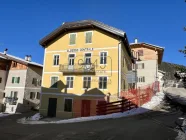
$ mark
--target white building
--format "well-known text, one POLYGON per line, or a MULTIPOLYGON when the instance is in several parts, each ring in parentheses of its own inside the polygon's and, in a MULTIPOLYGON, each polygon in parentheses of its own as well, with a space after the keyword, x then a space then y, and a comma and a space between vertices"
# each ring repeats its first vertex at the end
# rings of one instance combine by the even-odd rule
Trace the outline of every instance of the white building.
POLYGON ((164 50, 164 49, 165 48, 154 45, 146 43, 138 43, 137 39, 136 38, 135 43, 130 44, 131 49, 132 49, 134 57, 136 57, 136 64, 133 64, 133 70, 136 70, 137 72, 137 87, 141 87, 152 84, 153 83, 156 81, 158 81, 158 65, 161 64, 163 56, 164 50))

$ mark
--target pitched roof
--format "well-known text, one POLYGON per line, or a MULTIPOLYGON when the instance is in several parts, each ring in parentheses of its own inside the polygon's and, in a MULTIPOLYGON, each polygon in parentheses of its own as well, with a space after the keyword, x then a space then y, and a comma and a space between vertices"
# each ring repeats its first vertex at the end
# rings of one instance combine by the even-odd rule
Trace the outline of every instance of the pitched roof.
POLYGON ((140 47, 144 46, 142 47, 147 47, 152 49, 156 49, 158 52, 158 59, 159 65, 162 61, 164 52, 164 47, 162 47, 155 45, 147 43, 142 42, 140 43, 131 43, 130 46, 131 48, 138 47, 136 48, 140 47))
POLYGON ((42 67, 44 66, 40 64, 35 62, 26 61, 26 60, 12 55, 8 54, 5 55, 4 53, 0 52, 0 57, 4 59, 15 61, 26 65, 32 65, 40 67, 42 67))
POLYGON ((74 29, 90 27, 94 26, 101 29, 111 33, 118 36, 123 37, 124 37, 125 33, 125 32, 121 30, 105 24, 96 20, 82 20, 80 21, 70 22, 66 22, 64 23, 52 32, 39 41, 40 45, 43 45, 41 46, 45 47, 45 45, 60 34, 67 31, 67 30, 72 29, 70 30, 74 29))

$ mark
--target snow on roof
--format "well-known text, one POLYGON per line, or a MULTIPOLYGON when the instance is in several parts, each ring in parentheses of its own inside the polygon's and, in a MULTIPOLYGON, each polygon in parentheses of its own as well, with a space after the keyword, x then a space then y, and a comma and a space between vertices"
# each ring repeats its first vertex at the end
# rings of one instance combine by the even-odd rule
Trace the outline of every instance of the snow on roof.
POLYGON ((5 59, 15 60, 15 61, 17 60, 27 64, 31 64, 31 65, 39 66, 39 67, 43 67, 43 65, 39 64, 40 63, 32 62, 32 61, 26 61, 26 60, 9 54, 6 54, 6 55, 4 53, 0 52, 1 55, 3 55, 3 56, 0 56, 1 57, 5 58, 5 59), (4 56, 4 57, 3 57, 4 56))
POLYGON ((136 45, 134 44, 139 45, 144 45, 142 44, 151 46, 156 47, 161 49, 165 49, 165 47, 161 47, 153 44, 147 43, 141 42, 143 43, 130 43, 130 45, 136 45))

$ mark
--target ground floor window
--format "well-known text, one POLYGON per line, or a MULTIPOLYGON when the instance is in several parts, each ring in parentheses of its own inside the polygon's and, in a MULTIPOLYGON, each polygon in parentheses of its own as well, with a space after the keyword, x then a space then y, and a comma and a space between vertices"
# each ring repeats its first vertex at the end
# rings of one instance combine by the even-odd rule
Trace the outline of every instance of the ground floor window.
POLYGON ((107 89, 107 77, 99 77, 99 89, 107 89))
POLYGON ((91 88, 91 77, 83 77, 83 88, 91 88))
POLYGON ((73 88, 73 83, 74 77, 68 77, 67 76, 66 81, 67 88, 73 88))
POLYGON ((30 92, 30 99, 34 100, 35 98, 35 92, 30 92))
POLYGON ((41 93, 37 92, 36 99, 40 99, 40 94, 41 93))
POLYGON ((145 77, 144 76, 140 76, 139 78, 138 76, 138 82, 140 83, 145 82, 145 77))
POLYGON ((72 99, 68 98, 65 98, 65 102, 64 111, 67 112, 72 112, 72 99))

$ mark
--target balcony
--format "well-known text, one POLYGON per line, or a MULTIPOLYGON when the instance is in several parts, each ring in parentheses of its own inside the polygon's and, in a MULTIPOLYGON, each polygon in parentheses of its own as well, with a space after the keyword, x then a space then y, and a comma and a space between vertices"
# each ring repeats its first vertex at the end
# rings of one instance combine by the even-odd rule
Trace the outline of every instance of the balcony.
POLYGON ((82 63, 84 64, 76 64, 72 65, 64 64, 60 64, 59 69, 60 72, 67 73, 95 73, 95 65, 93 64, 86 64, 82 63))
POLYGON ((16 105, 18 98, 12 97, 5 97, 5 103, 9 103, 11 105, 16 105))

